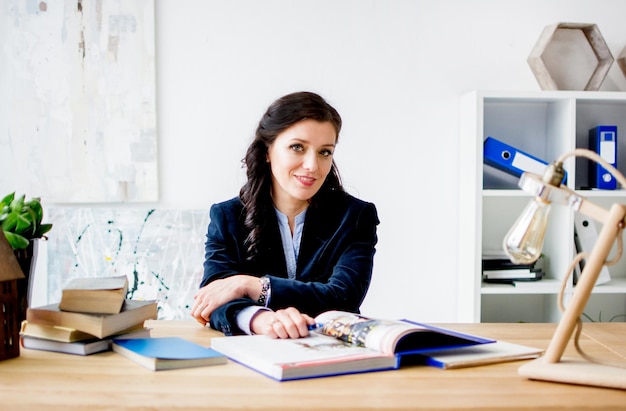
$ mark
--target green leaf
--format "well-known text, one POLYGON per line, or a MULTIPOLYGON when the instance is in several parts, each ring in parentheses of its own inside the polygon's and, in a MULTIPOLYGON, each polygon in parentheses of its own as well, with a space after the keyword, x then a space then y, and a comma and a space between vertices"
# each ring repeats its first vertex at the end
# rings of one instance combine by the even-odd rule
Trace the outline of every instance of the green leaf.
POLYGON ((7 195, 0 201, 1 206, 2 205, 5 206, 9 206, 12 202, 15 196, 15 192, 12 193, 7 195))
POLYGON ((40 238, 41 237, 52 229, 53 225, 54 224, 41 224, 37 230, 34 237, 36 238, 40 238))
POLYGON ((4 232, 10 231, 10 232, 14 231, 17 224, 19 214, 15 213, 8 213, 6 217, 2 222, 2 228, 4 232))
POLYGON ((28 240, 24 237, 20 235, 5 231, 4 230, 4 234, 9 244, 14 250, 23 249, 27 248, 29 244, 29 240, 28 240))
POLYGON ((17 214, 17 220, 15 228, 15 233, 20 234, 32 234, 35 229, 33 222, 35 217, 33 212, 29 210, 27 213, 17 214))
POLYGON ((41 205, 40 201, 38 198, 34 198, 29 201, 24 206, 30 209, 35 213, 36 217, 35 222, 36 220, 38 224, 41 222, 43 218, 43 209, 41 205))
POLYGON ((7 206, 0 206, 0 223, 4 221, 7 217, 10 211, 9 207, 7 206))
POLYGON ((11 202, 10 206, 11 210, 17 212, 21 212, 23 207, 24 207, 24 203, 25 195, 21 195, 23 196, 16 198, 11 202))

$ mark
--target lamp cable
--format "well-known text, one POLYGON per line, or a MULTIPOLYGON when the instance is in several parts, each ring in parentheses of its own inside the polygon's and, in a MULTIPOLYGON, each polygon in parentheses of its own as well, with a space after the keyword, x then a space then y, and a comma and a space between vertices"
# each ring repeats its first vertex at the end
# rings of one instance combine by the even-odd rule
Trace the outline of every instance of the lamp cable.
MULTIPOLYGON (((590 150, 579 148, 560 157, 557 161, 562 164, 569 157, 576 156, 585 157, 598 163, 613 175, 622 187, 626 189, 626 179, 615 167, 608 163, 596 153, 590 150)), ((626 364, 622 363, 617 363, 596 358, 586 353, 580 344, 580 337, 582 333, 583 325, 582 319, 578 317, 574 338, 574 344, 576 349, 580 356, 590 362, 620 368, 626 368, 626 364)), ((577 254, 568 268, 567 273, 562 282, 558 297, 558 306, 562 314, 565 310, 565 306, 563 301, 563 297, 567 288, 568 282, 577 265, 583 260, 589 258, 589 253, 582 252, 577 254)), ((605 266, 611 266, 616 264, 621 258, 623 250, 623 232, 625 224, 623 220, 618 228, 616 255, 611 259, 604 262, 605 266)), ((610 351, 626 360, 625 356, 609 348, 610 351)))

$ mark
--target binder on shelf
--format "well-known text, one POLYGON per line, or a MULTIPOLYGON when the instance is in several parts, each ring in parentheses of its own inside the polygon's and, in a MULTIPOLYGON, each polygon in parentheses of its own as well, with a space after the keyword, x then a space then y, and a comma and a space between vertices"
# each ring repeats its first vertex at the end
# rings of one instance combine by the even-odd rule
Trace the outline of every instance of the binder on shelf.
MULTIPOLYGON (((547 162, 494 138, 489 136, 484 142, 484 163, 493 167, 497 168, 515 176, 520 177, 525 172, 530 172, 542 176, 548 166, 547 162)), ((562 182, 565 183, 567 178, 567 172, 562 182)))
MULTIPOLYGON (((601 158, 611 165, 617 167, 616 161, 617 155, 617 126, 613 125, 601 125, 589 130, 589 149, 599 154, 601 158)), ((591 188, 603 189, 608 190, 613 190, 617 188, 617 183, 615 177, 602 166, 598 163, 593 162, 590 166, 589 173, 591 188)))
MULTIPOLYGON (((577 252, 585 252, 590 253, 597 240, 597 229, 593 220, 590 219, 579 213, 575 213, 574 220, 575 227, 574 234, 575 245, 577 252)), ((611 279, 610 274, 606 265, 604 265, 596 281, 596 285, 602 284, 610 281, 611 279)), ((579 270, 575 270, 575 274, 582 271, 584 267, 584 260, 582 260, 580 264, 579 270)), ((575 285, 579 276, 579 275, 575 275, 574 280, 575 285)))

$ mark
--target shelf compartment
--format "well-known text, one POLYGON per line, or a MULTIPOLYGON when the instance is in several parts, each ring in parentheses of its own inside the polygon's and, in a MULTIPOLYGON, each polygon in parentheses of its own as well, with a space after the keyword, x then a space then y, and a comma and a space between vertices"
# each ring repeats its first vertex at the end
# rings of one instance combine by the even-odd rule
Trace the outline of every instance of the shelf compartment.
MULTIPOLYGON (((626 137, 620 138, 620 128, 626 131, 626 92, 542 91, 538 92, 476 91, 462 96, 460 103, 460 130, 459 193, 460 208, 459 221, 459 257, 457 303, 457 319, 462 322, 493 321, 558 321, 560 313, 556 302, 561 280, 574 256, 574 212, 564 207, 552 207, 543 250, 546 278, 536 283, 514 286, 482 284, 482 256, 484 252, 500 249, 504 236, 530 199, 529 195, 517 187, 518 177, 498 174, 499 170, 484 165, 483 142, 489 136, 550 162, 578 147, 588 148, 588 130, 599 124, 614 124, 618 126, 618 170, 626 171, 626 137), (520 317, 519 309, 533 311, 520 317)), ((626 310, 626 258, 610 268, 611 283, 595 287, 592 298, 609 304, 602 310, 618 313, 626 310)), ((616 202, 626 202, 626 189, 612 190, 578 190, 579 194, 606 208, 616 202)), ((578 159, 570 157, 565 160, 564 167, 568 172, 567 186, 572 189, 586 185, 585 174, 578 159)))

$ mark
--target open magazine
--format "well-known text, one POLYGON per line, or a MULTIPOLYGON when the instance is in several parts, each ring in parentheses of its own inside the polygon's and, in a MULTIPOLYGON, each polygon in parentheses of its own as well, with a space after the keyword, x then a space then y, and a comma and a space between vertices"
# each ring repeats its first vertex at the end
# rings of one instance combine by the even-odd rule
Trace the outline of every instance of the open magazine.
POLYGON ((250 335, 213 338, 210 347, 227 356, 232 360, 279 381, 352 373, 394 369, 400 367, 400 360, 403 355, 469 346, 495 342, 493 340, 408 321, 396 321, 373 319, 356 314, 338 311, 328 311, 317 316, 315 321, 322 325, 307 337, 298 339, 274 339, 261 335, 250 335))
POLYGON ((405 320, 394 321, 392 320, 374 319, 357 314, 340 311, 328 311, 317 316, 315 321, 322 325, 316 331, 322 334, 336 338, 347 343, 372 349, 384 354, 401 354, 418 353, 431 350, 435 348, 442 349, 495 342, 494 340, 470 335, 428 325, 405 320))

